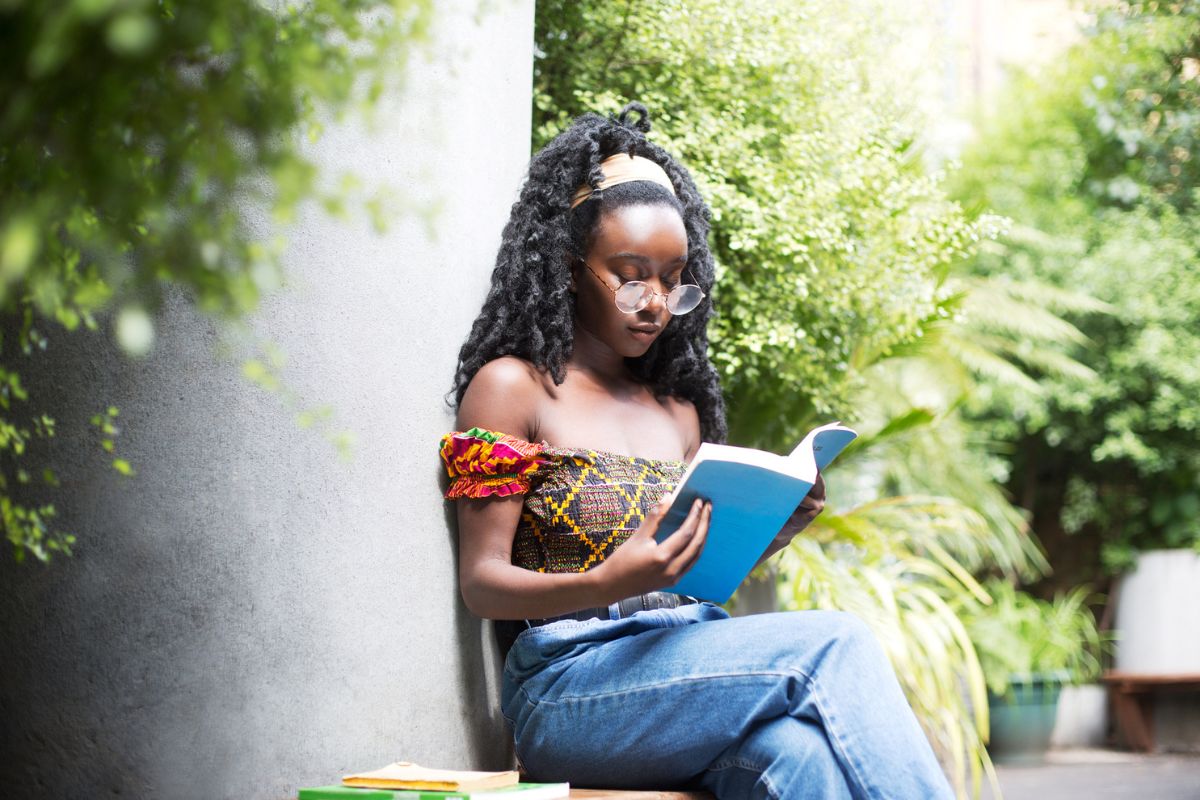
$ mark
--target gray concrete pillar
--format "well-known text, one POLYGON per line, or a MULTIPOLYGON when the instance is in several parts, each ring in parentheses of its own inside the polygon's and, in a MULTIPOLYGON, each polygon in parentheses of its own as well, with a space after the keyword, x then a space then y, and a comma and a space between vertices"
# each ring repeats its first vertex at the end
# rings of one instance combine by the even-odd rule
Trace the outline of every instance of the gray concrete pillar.
POLYGON ((59 501, 62 527, 79 535, 76 555, 45 566, 1 559, 0 784, 6 797, 287 798, 300 786, 336 781, 341 774, 405 758, 432 765, 506 769, 511 751, 495 707, 496 671, 488 630, 463 608, 457 592, 454 537, 440 493, 436 442, 454 420, 444 401, 458 349, 482 300, 502 228, 529 155, 532 0, 507 0, 484 9, 463 0, 439 4, 431 56, 415 59, 404 96, 386 99, 373 126, 353 120, 330 129, 313 153, 325 171, 352 169, 370 184, 388 182, 409 204, 440 209, 432 223, 409 216, 380 237, 365 222, 341 223, 307 212, 290 233, 287 286, 266 300, 251 327, 287 354, 282 376, 304 405, 332 407, 332 428, 348 430, 356 442, 349 462, 313 430, 301 430, 281 399, 243 380, 234 361, 214 357, 217 329, 175 296, 158 317, 158 343, 149 357, 135 364, 120 358, 100 336, 57 336, 31 382, 62 426, 52 454, 64 484, 59 501), (86 419, 110 401, 121 408, 120 448, 138 473, 123 481, 96 455, 86 419))

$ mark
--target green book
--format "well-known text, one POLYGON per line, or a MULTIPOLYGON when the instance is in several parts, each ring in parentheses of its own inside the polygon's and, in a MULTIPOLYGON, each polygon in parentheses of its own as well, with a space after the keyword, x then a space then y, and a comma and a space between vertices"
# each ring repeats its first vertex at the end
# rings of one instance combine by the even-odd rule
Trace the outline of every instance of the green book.
POLYGON ((334 785, 300 789, 298 800, 511 800, 555 800, 569 797, 569 783, 518 783, 507 787, 462 791, 368 789, 334 785))

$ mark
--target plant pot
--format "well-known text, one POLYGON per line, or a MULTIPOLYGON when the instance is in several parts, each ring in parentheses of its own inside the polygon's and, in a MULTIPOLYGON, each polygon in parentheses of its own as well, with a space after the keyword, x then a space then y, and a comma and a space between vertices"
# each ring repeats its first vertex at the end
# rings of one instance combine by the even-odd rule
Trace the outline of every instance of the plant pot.
POLYGON ((1139 555, 1135 569, 1122 577, 1116 611, 1117 641, 1115 667, 1118 671, 1154 674, 1180 674, 1200 672, 1200 638, 1196 634, 1196 610, 1200 605, 1200 554, 1189 549, 1147 551, 1139 555))
POLYGON ((1024 677, 1014 677, 1007 695, 1000 696, 989 693, 990 735, 988 752, 995 763, 1036 763, 1043 760, 1048 749, 1055 724, 1058 701, 1065 676, 1058 672, 1024 677))
POLYGON ((1101 684, 1064 685, 1059 699, 1055 725, 1050 744, 1051 748, 1103 748, 1106 742, 1108 720, 1107 705, 1107 688, 1101 684))
MULTIPOLYGON (((1200 553, 1190 549, 1145 551, 1139 555, 1134 569, 1122 577, 1116 604, 1117 639, 1115 669, 1122 672, 1156 675, 1188 675, 1200 673, 1200 638, 1197 634, 1197 610, 1200 606, 1200 553)), ((1156 749, 1168 752, 1200 752, 1200 703, 1192 693, 1158 692, 1148 701, 1153 709, 1151 734, 1156 749)))

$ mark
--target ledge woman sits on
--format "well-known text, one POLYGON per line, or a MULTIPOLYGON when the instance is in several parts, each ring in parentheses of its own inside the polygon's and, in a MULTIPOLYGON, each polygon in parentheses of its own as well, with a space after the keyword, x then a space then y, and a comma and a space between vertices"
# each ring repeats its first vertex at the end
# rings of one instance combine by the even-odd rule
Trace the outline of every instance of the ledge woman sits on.
MULTIPOLYGON (((718 377, 707 357, 706 326, 712 310, 713 262, 707 246, 709 212, 685 168, 644 136, 650 130, 645 108, 633 103, 614 120, 586 114, 534 156, 505 232, 486 301, 460 354, 455 383, 459 430, 444 437, 441 452, 452 480, 446 496, 458 499, 461 591, 468 608, 509 633, 501 701, 521 762, 533 779, 628 788, 700 787, 722 798, 940 798, 952 793, 883 653, 866 626, 847 613, 812 611, 730 618, 720 607, 661 591, 685 572, 704 546, 711 509, 697 502, 683 526, 660 544, 653 538, 668 494, 702 440, 723 441, 726 432, 718 377)), ((825 487, 819 483, 776 537, 764 558, 784 547, 822 508, 825 487)))

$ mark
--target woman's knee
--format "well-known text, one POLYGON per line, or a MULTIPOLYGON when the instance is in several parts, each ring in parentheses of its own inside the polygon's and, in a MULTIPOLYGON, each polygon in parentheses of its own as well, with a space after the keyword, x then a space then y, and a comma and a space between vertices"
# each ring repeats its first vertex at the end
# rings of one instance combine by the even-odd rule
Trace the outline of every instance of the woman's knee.
POLYGON ((807 610, 805 611, 782 612, 781 616, 786 620, 786 624, 799 636, 860 645, 878 646, 877 639, 869 626, 856 615, 850 612, 834 610, 807 610))
POLYGON ((810 611, 785 612, 781 615, 787 618, 786 627, 798 641, 805 641, 808 647, 817 650, 826 656, 836 658, 847 657, 859 662, 873 662, 890 665, 878 639, 869 626, 856 615, 850 612, 829 610, 814 610, 810 611))

